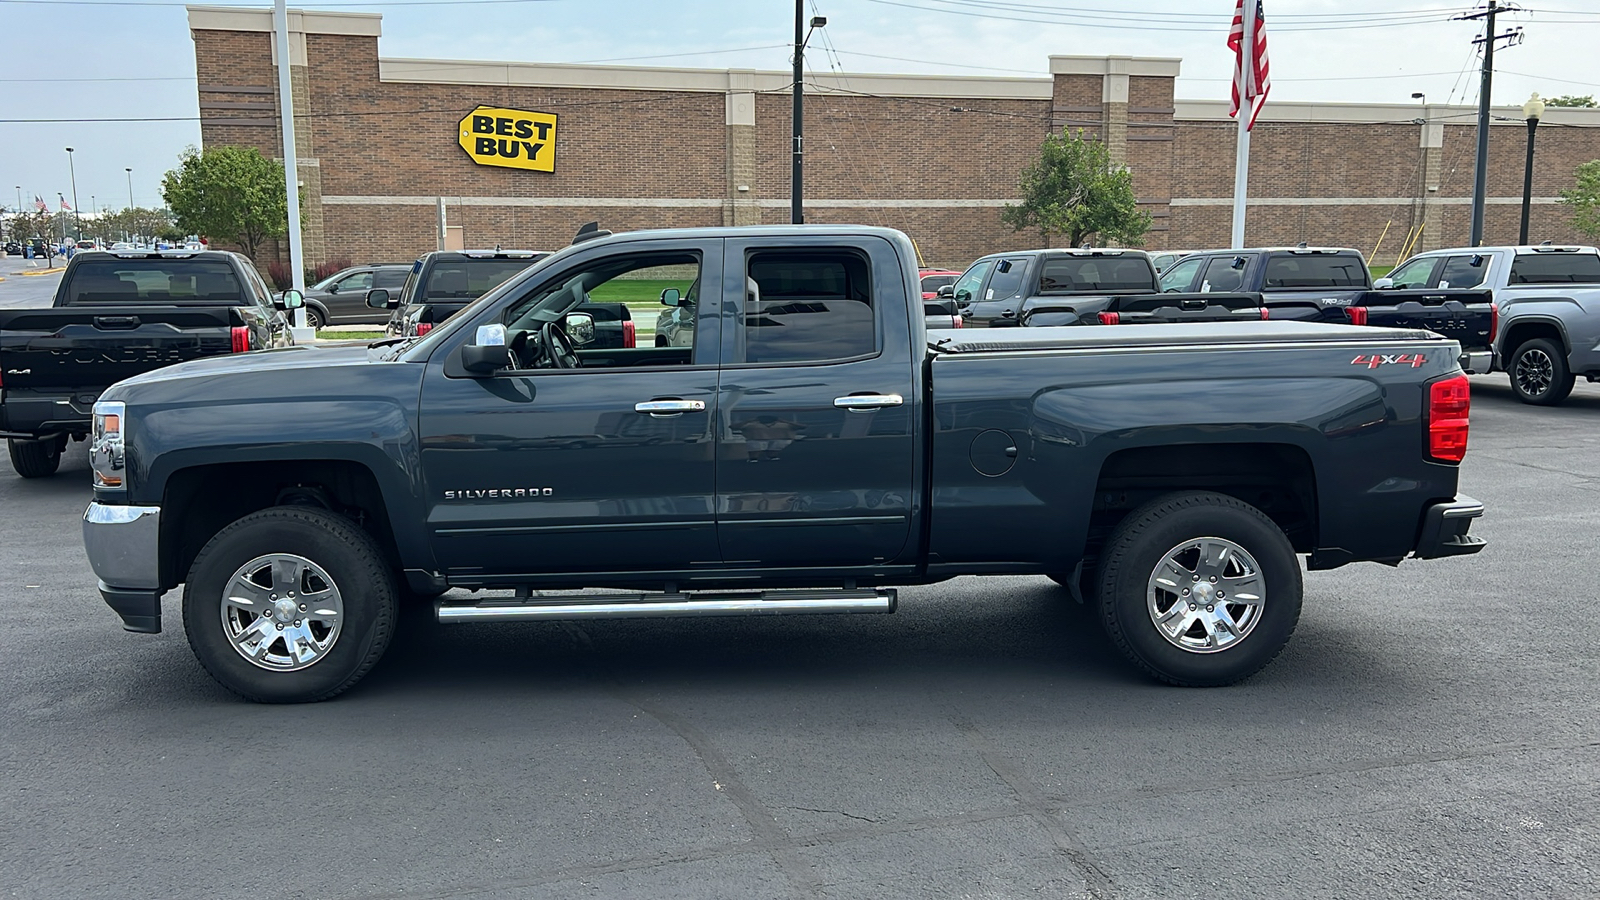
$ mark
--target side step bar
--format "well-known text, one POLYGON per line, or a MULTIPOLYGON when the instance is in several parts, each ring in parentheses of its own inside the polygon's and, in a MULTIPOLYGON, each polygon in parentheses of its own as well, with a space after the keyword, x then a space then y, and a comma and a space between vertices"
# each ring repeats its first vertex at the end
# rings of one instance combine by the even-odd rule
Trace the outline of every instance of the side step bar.
POLYGON ((893 589, 865 590, 792 590, 736 593, 635 593, 573 596, 560 598, 490 599, 468 604, 440 602, 436 607, 438 622, 457 623, 480 621, 556 620, 604 618, 688 617, 790 614, 891 613, 896 609, 897 593, 893 589))

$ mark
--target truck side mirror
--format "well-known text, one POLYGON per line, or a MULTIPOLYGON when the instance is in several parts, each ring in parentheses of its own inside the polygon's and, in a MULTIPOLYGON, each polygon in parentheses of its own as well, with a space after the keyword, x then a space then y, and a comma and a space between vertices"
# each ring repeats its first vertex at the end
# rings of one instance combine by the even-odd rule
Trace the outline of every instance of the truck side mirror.
POLYGON ((283 292, 276 300, 274 304, 280 310, 288 311, 300 308, 304 306, 304 299, 302 294, 298 290, 290 289, 283 292))
POLYGON ((477 330, 474 343, 466 345, 462 348, 462 365, 468 372, 479 375, 487 375, 511 366, 511 356, 506 343, 506 330, 504 325, 496 323, 480 326, 477 330))
POLYGON ((1379 290, 1394 289, 1394 282, 1392 278, 1386 277, 1380 277, 1373 282, 1374 289, 1379 290))
POLYGON ((660 297, 660 301, 662 305, 670 307, 678 307, 683 306, 682 297, 678 289, 674 288, 667 288, 662 290, 660 297))
POLYGON ((954 299, 954 288, 953 284, 947 284, 938 288, 937 295, 940 299, 954 299))
POLYGON ((366 295, 365 303, 367 307, 375 309, 394 309, 397 305, 397 298, 392 297, 389 290, 382 288, 369 289, 366 295))
POLYGON ((576 346, 581 346, 593 343, 596 338, 596 329, 594 317, 590 313, 574 312, 566 315, 563 324, 564 331, 576 346))

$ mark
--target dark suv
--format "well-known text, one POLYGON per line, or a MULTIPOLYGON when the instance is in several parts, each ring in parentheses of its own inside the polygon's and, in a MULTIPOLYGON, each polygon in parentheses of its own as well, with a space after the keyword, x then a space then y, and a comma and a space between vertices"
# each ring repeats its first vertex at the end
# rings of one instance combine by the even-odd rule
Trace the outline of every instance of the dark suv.
POLYGON ((385 337, 412 337, 424 334, 483 295, 549 254, 541 251, 497 250, 436 251, 425 254, 411 265, 408 276, 399 290, 375 288, 366 295, 369 308, 391 310, 385 328, 385 337))
POLYGON ((410 265, 401 263, 364 265, 346 268, 311 286, 305 291, 305 309, 308 325, 314 329, 328 325, 368 324, 381 326, 390 319, 388 310, 375 310, 365 304, 367 292, 375 288, 384 288, 396 293, 403 286, 410 271, 410 265))

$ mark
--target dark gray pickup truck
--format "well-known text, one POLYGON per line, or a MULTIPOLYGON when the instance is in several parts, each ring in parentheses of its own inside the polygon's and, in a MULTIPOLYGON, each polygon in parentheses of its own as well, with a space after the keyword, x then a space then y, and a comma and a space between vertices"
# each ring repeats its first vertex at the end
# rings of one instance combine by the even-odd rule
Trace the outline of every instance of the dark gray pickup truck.
POLYGON ((1301 555, 1309 569, 1475 553, 1484 545, 1468 528, 1484 507, 1456 491, 1470 404, 1455 342, 1425 331, 1264 322, 1109 328, 925 329, 913 244, 900 232, 875 227, 783 226, 634 232, 587 241, 538 262, 423 337, 391 348, 309 348, 176 365, 114 385, 95 406, 95 499, 84 514, 84 540, 104 598, 131 631, 159 631, 162 594, 183 584, 183 623, 198 661, 225 686, 255 701, 311 701, 348 689, 383 656, 402 606, 430 603, 441 623, 895 611, 895 587, 969 575, 1047 575, 1095 610, 1113 642, 1143 672, 1176 685, 1231 684, 1265 667, 1289 641, 1302 605, 1301 555), (699 280, 695 325, 684 347, 577 348, 562 325, 594 288, 660 266, 699 280))
POLYGON ((91 407, 104 389, 122 379, 178 362, 293 344, 287 319, 250 262, 235 254, 221 251, 79 252, 69 264, 50 308, 0 310, 0 436, 7 438, 13 468, 25 478, 54 474, 69 439, 84 439, 91 428, 91 407))

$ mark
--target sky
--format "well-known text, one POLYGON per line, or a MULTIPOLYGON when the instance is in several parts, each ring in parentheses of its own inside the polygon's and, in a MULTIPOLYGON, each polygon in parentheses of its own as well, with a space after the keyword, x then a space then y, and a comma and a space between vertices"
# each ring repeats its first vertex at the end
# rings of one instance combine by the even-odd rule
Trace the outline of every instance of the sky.
MULTIPOLYGON (((9 208, 42 195, 55 206, 58 191, 72 205, 74 170, 79 209, 120 208, 131 202, 139 207, 160 205, 159 182, 185 148, 200 142, 193 51, 183 3, 178 0, 0 0, 0 203, 9 208), (179 121, 104 122, 108 118, 175 119, 179 121)), ((1233 8, 1231 0, 806 0, 808 13, 829 19, 806 51, 808 67, 815 71, 1047 77, 1050 54, 1181 57, 1178 99, 1226 99, 1232 59, 1224 43, 1233 8)), ((786 70, 790 65, 794 7, 792 0, 392 0, 386 4, 332 0, 300 7, 383 13, 380 56, 786 70)), ((1412 92, 1425 92, 1428 103, 1476 104, 1479 22, 1451 21, 1474 7, 1423 0, 1264 0, 1273 88, 1268 101, 1414 102, 1412 92)), ((1600 73, 1592 49, 1600 43, 1600 5, 1591 0, 1527 0, 1521 10, 1501 15, 1499 32, 1522 28, 1521 44, 1497 50, 1492 102, 1518 106, 1530 95, 1600 94, 1600 73)))

